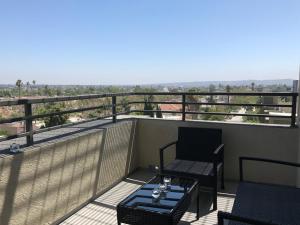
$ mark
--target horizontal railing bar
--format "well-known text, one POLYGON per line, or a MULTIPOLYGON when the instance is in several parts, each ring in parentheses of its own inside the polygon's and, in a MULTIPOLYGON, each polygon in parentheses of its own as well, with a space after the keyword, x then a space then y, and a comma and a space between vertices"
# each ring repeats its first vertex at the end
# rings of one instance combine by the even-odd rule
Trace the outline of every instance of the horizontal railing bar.
POLYGON ((65 128, 71 126, 78 125, 84 123, 92 122, 98 120, 104 119, 112 117, 112 115, 110 114, 108 115, 102 116, 90 119, 77 122, 73 122, 65 124, 49 127, 36 130, 35 130, 31 132, 23 132, 19 134, 2 137, 0 138, 0 142, 2 141, 9 140, 13 139, 27 136, 31 134, 37 134, 53 130, 61 128, 65 128))
POLYGON ((26 134, 24 131, 23 133, 12 135, 1 137, 0 138, 0 142, 9 140, 23 137, 30 135, 30 132, 26 132, 26 134))
MULTIPOLYGON (((283 104, 264 104, 246 103, 212 103, 194 102, 185 102, 186 105, 215 105, 232 106, 252 106, 265 107, 292 107, 292 105, 288 104, 287 105, 283 104)), ((157 104, 176 104, 181 105, 182 103, 182 102, 164 101, 150 101, 146 103, 157 104)), ((133 102, 128 102, 128 104, 143 104, 146 102, 144 101, 131 101, 133 102)))
POLYGON ((117 115, 126 115, 130 113, 130 111, 123 111, 125 112, 119 112, 115 114, 117 115))
POLYGON ((70 110, 63 111, 50 113, 44 114, 35 115, 26 117, 20 117, 5 119, 0 120, 0 124, 7 123, 11 123, 21 121, 28 119, 32 119, 33 120, 41 118, 54 116, 59 115, 74 113, 79 112, 94 110, 99 109, 103 109, 110 108, 113 106, 111 105, 103 105, 101 106, 90 107, 82 108, 78 109, 70 110))
POLYGON ((128 103, 123 104, 125 103, 118 103, 117 102, 116 107, 124 106, 128 104, 128 103))
POLYGON ((14 118, 2 119, 0 120, 0 124, 9 123, 17 122, 22 121, 26 119, 26 117, 16 117, 14 118))
MULTIPOLYGON (((108 115, 102 116, 81 121, 77 122, 73 122, 65 124, 55 126, 51 127, 44 128, 32 131, 33 132, 23 132, 19 134, 2 137, 0 137, 0 142, 2 141, 9 140, 13 139, 27 136, 31 134, 37 134, 42 133, 48 131, 54 130, 59 128, 63 128, 80 124, 85 123, 91 122, 102 119, 106 119, 111 117, 114 115, 110 114, 108 115)), ((120 112, 115 115, 125 115, 130 113, 130 111, 123 111, 125 112, 120 112)))
POLYGON ((181 114, 182 112, 181 111, 177 111, 163 110, 130 110, 130 112, 140 112, 138 113, 147 112, 157 112, 168 113, 172 113, 181 114))
POLYGON ((41 99, 29 99, 28 102, 29 103, 33 104, 40 103, 56 102, 63 101, 82 100, 90 99, 105 98, 115 96, 127 96, 131 94, 129 93, 108 93, 106 94, 100 94, 88 95, 70 96, 60 97, 56 97, 41 99))
MULTIPOLYGON (((200 112, 190 111, 186 111, 186 114, 196 114, 217 115, 240 116, 250 116, 263 117, 267 117, 284 118, 291 118, 291 116, 286 116, 263 114, 246 114, 234 113, 216 112, 200 112)), ((180 114, 183 112, 179 111, 170 111, 152 110, 131 110, 131 112, 153 112, 172 113, 180 114)))
MULTIPOLYGON (((79 112, 94 110, 99 109, 104 109, 112 107, 112 105, 105 105, 103 106, 89 107, 71 110, 64 111, 51 113, 36 115, 34 115, 30 117, 20 117, 5 119, 0 120, 0 124, 7 123, 11 123, 21 121, 28 119, 36 119, 53 116, 67 114, 79 112)), ((263 106, 272 107, 292 107, 292 105, 283 105, 263 104, 250 104, 224 103, 198 103, 186 102, 186 105, 214 105, 235 106, 250 106, 265 107, 263 106)), ((150 102, 148 103, 157 104, 182 104, 182 102, 150 102)), ((129 104, 131 104, 146 103, 141 101, 142 102, 129 102, 129 104)), ((118 104, 118 106, 122 106, 122 104, 118 104)))
POLYGON ((220 115, 237 116, 245 116, 249 117, 250 116, 260 117, 264 117, 281 118, 291 118, 292 116, 277 115, 261 114, 249 114, 233 113, 217 112, 200 112, 190 111, 186 111, 186 114, 197 114, 216 115, 220 115))
MULTIPOLYGON (((144 104, 146 101, 132 101, 125 104, 121 103, 116 104, 116 96, 143 96, 147 95, 160 96, 189 96, 222 96, 220 95, 229 96, 283 96, 292 97, 292 104, 272 104, 242 103, 223 103, 219 102, 215 103, 209 102, 198 102, 166 101, 153 101, 148 103, 157 104, 174 104, 186 106, 187 105, 212 105, 235 106, 275 107, 284 107, 295 108, 296 106, 296 100, 299 93, 293 92, 227 92, 152 92, 132 92, 128 93, 112 93, 88 95, 56 97, 33 99, 20 99, 16 100, 0 101, 0 106, 24 105, 26 110, 27 108, 31 109, 32 104, 46 103, 66 101, 108 98, 112 97, 112 105, 105 105, 81 108, 67 110, 65 111, 34 115, 30 113, 24 114, 27 116, 4 119, 0 120, 0 124, 7 123, 11 123, 25 120, 27 126, 34 120, 41 118, 86 111, 100 109, 107 110, 112 109, 112 114, 95 118, 90 120, 83 120, 82 124, 90 121, 108 118, 112 118, 115 123, 117 115, 124 115, 133 112, 141 112, 139 113, 150 112, 154 113, 156 112, 182 114, 184 118, 184 114, 200 114, 234 116, 243 116, 283 118, 287 118, 291 119, 291 124, 294 124, 293 118, 296 116, 295 109, 289 116, 283 115, 255 114, 251 114, 247 113, 243 114, 239 113, 213 112, 182 111, 166 110, 132 110, 116 113, 116 107, 120 107, 135 104, 144 104)), ((70 126, 81 123, 81 122, 76 122, 74 123, 64 124, 49 128, 26 132, 20 134, 8 136, 0 138, 0 141, 4 139, 12 139, 31 135, 47 131, 70 126)))
POLYGON ((31 104, 45 103, 65 101, 80 100, 90 99, 103 98, 115 96, 148 95, 173 95, 178 96, 183 95, 202 95, 202 96, 206 95, 210 96, 212 95, 219 96, 217 95, 238 96, 290 96, 290 97, 294 96, 298 96, 298 92, 228 92, 230 93, 224 92, 170 92, 130 92, 126 93, 112 93, 102 94, 86 95, 74 96, 54 97, 44 98, 32 99, 30 98, 26 99, 10 100, 0 101, 0 106, 5 106, 20 105, 28 103, 31 104))
POLYGON ((47 128, 40 129, 33 131, 33 134, 43 133, 44 132, 54 130, 60 128, 65 128, 71 126, 78 125, 84 123, 92 122, 97 120, 104 119, 108 118, 112 116, 111 114, 107 115, 94 118, 92 118, 90 119, 77 122, 74 122, 66 124, 59 125, 51 127, 47 127, 47 128))
POLYGON ((74 113, 78 112, 89 111, 99 109, 103 109, 110 108, 113 106, 111 105, 103 105, 101 106, 89 107, 77 109, 71 110, 62 111, 58 112, 44 114, 34 115, 30 117, 27 117, 25 118, 34 119, 32 120, 37 119, 47 117, 59 115, 74 113))
POLYGON ((183 92, 152 92, 154 93, 148 92, 133 92, 135 93, 131 93, 131 95, 179 95, 179 96, 184 94, 185 95, 212 95, 219 96, 217 95, 236 96, 280 96, 298 96, 298 93, 296 92, 228 92, 183 92))
POLYGON ((25 103, 22 103, 18 100, 6 100, 4 101, 0 101, 0 106, 6 106, 21 105, 25 103))
MULTIPOLYGON (((150 102, 147 101, 147 103, 156 104, 180 104, 181 106, 182 102, 165 101, 150 101, 152 102, 148 101, 150 102)), ((132 102, 128 102, 128 104, 145 104, 145 101, 130 101, 132 102)))
POLYGON ((292 105, 288 104, 287 105, 283 104, 265 104, 249 103, 208 103, 192 102, 186 102, 187 105, 215 105, 232 106, 249 106, 266 107, 292 107, 292 105))

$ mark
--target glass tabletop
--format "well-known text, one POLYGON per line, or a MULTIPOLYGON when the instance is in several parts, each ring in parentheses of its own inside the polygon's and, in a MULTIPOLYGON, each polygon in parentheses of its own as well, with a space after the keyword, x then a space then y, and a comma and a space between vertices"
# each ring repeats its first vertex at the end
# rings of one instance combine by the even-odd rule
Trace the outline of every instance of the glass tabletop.
POLYGON ((159 183, 163 183, 161 177, 157 176, 144 185, 125 199, 118 205, 120 206, 127 207, 135 209, 140 209, 148 211, 151 211, 159 213, 171 213, 173 210, 179 203, 190 191, 196 184, 196 181, 189 179, 173 177, 170 185, 164 193, 163 191, 157 199, 152 196, 153 190, 159 188, 159 183))

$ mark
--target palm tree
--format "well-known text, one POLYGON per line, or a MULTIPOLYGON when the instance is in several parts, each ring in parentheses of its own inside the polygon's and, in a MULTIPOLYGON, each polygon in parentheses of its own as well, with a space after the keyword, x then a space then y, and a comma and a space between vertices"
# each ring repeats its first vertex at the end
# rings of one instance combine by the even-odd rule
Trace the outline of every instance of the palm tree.
POLYGON ((22 80, 18 79, 16 82, 16 86, 18 87, 19 99, 21 95, 21 92, 22 80))
POLYGON ((30 82, 28 80, 26 83, 26 89, 27 95, 28 95, 30 87, 30 82))
POLYGON ((36 81, 37 80, 32 80, 31 92, 33 93, 33 89, 35 89, 36 81))

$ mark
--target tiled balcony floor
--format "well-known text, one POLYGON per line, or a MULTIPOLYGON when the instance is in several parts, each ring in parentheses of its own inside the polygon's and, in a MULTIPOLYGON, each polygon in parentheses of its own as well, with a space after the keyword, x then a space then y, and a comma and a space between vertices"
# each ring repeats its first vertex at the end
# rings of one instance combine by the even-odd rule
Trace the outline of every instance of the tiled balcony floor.
MULTIPOLYGON (((139 187, 153 176, 153 173, 143 170, 139 170, 126 179, 119 183, 94 201, 83 208, 60 224, 61 225, 117 225, 116 211, 115 208, 118 203, 139 187)), ((211 194, 204 190, 201 193, 201 216, 198 222, 195 218, 196 214, 195 211, 196 205, 194 201, 190 208, 183 216, 179 225, 217 225, 217 211, 212 211, 211 194)), ((226 182, 226 189, 218 193, 218 210, 226 211, 230 212, 233 204, 235 195, 234 195, 237 185, 236 183, 230 182, 226 182)))

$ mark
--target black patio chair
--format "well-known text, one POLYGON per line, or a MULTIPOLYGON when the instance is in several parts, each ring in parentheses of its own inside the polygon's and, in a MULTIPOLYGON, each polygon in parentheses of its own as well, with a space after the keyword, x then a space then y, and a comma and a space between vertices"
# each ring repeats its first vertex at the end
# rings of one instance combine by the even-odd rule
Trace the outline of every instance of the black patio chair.
POLYGON ((300 225, 300 188, 295 186, 291 186, 279 184, 262 183, 255 181, 244 180, 244 172, 243 161, 250 161, 260 163, 274 164, 291 167, 298 168, 300 169, 300 163, 290 162, 264 158, 250 157, 239 157, 240 178, 240 182, 237 189, 233 207, 231 213, 220 211, 218 213, 218 225, 222 225, 226 224, 231 225, 294 225, 300 225), (228 220, 226 223, 223 221, 228 220))
MULTIPOLYGON (((178 140, 170 143, 160 148, 160 170, 161 174, 164 174, 178 176, 192 178, 198 180, 200 186, 211 187, 213 190, 213 210, 217 210, 217 199, 218 177, 219 171, 221 174, 221 188, 224 189, 224 144, 222 144, 222 130, 220 129, 201 128, 179 127, 178 130, 178 140), (164 150, 176 143, 176 158, 168 165, 164 167, 164 150)), ((197 203, 199 206, 199 198, 197 203)))

